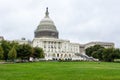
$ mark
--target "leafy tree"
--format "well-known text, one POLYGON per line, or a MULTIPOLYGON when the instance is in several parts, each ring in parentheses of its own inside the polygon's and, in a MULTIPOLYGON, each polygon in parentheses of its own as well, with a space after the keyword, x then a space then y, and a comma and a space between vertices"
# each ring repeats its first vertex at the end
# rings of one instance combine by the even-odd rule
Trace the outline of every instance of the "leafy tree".
POLYGON ((89 56, 91 56, 100 60, 100 61, 104 61, 111 62, 115 60, 113 59, 117 59, 120 58, 120 50, 119 49, 111 48, 105 48, 99 45, 95 45, 95 46, 88 47, 86 50, 86 54, 89 56))
POLYGON ((2 40, 1 43, 1 47, 3 48, 4 54, 3 53, 4 57, 4 61, 5 59, 7 62, 8 58, 8 54, 12 47, 15 46, 14 48, 16 49, 18 45, 18 43, 14 42, 15 41, 11 42, 4 40, 2 40))
POLYGON ((91 56, 95 58, 98 58, 99 57, 97 51, 93 51, 95 52, 92 52, 91 56))
POLYGON ((98 50, 97 53, 98 57, 97 57, 101 62, 103 59, 102 55, 103 57, 103 52, 105 48, 102 48, 98 50))
MULTIPOLYGON (((98 51, 99 50, 99 53, 101 52, 102 49, 104 49, 104 47, 102 47, 101 45, 95 45, 87 48, 87 47, 85 51, 86 51, 86 53, 88 56, 93 56, 94 55, 96 57, 98 56, 95 53, 96 53, 96 51, 98 51), (98 49, 101 49, 101 50, 98 49)), ((99 54, 100 55, 100 54, 99 54)))
POLYGON ((104 49, 103 56, 103 60, 109 62, 113 61, 112 57, 111 59, 111 54, 114 54, 114 49, 112 48, 106 48, 108 49, 104 49))
POLYGON ((3 59, 4 55, 3 56, 4 52, 1 46, 0 47, 0 59, 3 59))
POLYGON ((85 49, 85 51, 88 56, 92 56, 93 51, 93 47, 87 47, 89 48, 85 49))
POLYGON ((30 55, 31 57, 32 51, 32 47, 28 44, 21 44, 23 45, 19 45, 17 51, 18 57, 22 59, 22 60, 26 59, 24 60, 29 60, 30 55))
POLYGON ((117 59, 120 58, 120 50, 119 49, 111 48, 105 48, 99 45, 95 45, 95 46, 88 47, 86 50, 86 54, 89 56, 91 56, 98 59, 102 61, 105 61, 110 62, 115 60, 113 59, 117 59))
POLYGON ((113 49, 113 52, 110 54, 109 55, 111 59, 111 61, 115 61, 113 60, 116 59, 120 58, 120 50, 118 49, 113 49))
POLYGON ((10 42, 4 40, 2 41, 1 42, 1 47, 3 48, 4 54, 3 53, 4 57, 4 60, 7 60, 8 58, 8 54, 11 48, 10 43, 10 42))
POLYGON ((42 48, 36 47, 34 49, 33 57, 36 58, 44 58, 44 52, 42 48))
POLYGON ((120 58, 120 50, 119 49, 111 48, 106 48, 108 49, 104 49, 103 55, 103 59, 104 61, 113 62, 114 60, 115 59, 120 58))
POLYGON ((9 51, 8 56, 8 58, 13 61, 16 59, 17 55, 16 49, 14 47, 9 51))
POLYGON ((98 50, 93 52, 92 55, 93 57, 99 59, 101 62, 103 59, 103 54, 104 48, 100 48, 102 49, 98 49, 98 50))
POLYGON ((17 42, 14 41, 10 42, 11 49, 14 45, 15 50, 16 49, 17 49, 19 45, 17 42))

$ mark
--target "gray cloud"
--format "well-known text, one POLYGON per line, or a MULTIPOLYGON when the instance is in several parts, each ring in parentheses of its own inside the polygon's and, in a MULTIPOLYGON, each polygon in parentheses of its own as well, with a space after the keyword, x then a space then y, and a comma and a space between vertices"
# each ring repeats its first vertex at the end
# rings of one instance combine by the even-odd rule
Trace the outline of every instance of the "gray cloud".
POLYGON ((118 0, 58 0, 60 1, 56 0, 0 0, 0 35, 4 36, 6 40, 7 39, 11 40, 16 39, 20 39, 21 37, 25 37, 28 39, 32 40, 34 37, 34 31, 42 18, 44 17, 45 8, 48 7, 49 7, 50 16, 53 21, 54 21, 56 26, 59 31, 60 35, 60 38, 65 39, 71 40, 73 42, 86 43, 92 41, 107 41, 114 42, 116 45, 116 47, 120 47, 120 40, 119 36, 120 32, 120 8, 120 1, 118 0))

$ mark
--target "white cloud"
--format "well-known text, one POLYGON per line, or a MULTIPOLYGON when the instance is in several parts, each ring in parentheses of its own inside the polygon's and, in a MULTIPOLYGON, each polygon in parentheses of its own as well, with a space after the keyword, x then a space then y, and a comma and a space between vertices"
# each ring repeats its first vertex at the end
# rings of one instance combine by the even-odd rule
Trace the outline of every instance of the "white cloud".
POLYGON ((70 41, 74 42, 85 43, 91 41, 97 41, 95 40, 102 41, 108 41, 115 42, 116 46, 119 47, 120 47, 119 42, 120 44, 120 37, 119 39, 120 29, 120 8, 120 1, 118 0, 58 0, 60 1, 56 0, 0 0, 0 35, 4 36, 6 40, 7 39, 17 39, 23 37, 25 37, 32 40, 34 37, 34 31, 42 18, 44 17, 45 9, 47 7, 49 7, 50 16, 53 21, 55 22, 56 26, 59 31, 60 35, 60 38, 72 40, 70 41))

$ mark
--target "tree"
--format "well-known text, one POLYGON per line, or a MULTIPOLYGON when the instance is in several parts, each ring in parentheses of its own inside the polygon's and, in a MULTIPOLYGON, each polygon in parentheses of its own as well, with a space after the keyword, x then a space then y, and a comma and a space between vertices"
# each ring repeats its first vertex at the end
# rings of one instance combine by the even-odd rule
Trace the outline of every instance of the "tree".
POLYGON ((97 57, 101 62, 103 59, 102 55, 103 57, 103 52, 105 48, 102 48, 98 50, 97 53, 98 57, 97 57))
POLYGON ((111 61, 115 61, 113 60, 116 59, 120 58, 120 50, 118 49, 113 49, 113 52, 109 55, 111 59, 111 61))
POLYGON ((4 52, 1 46, 0 47, 0 59, 3 59, 4 55, 3 56, 4 52))
POLYGON ((18 57, 22 59, 23 60, 29 60, 30 55, 31 57, 32 51, 32 47, 28 44, 21 44, 23 45, 19 45, 17 51, 18 57))
POLYGON ((103 56, 103 60, 109 62, 110 62, 114 59, 111 58, 111 54, 114 54, 114 49, 112 48, 106 48, 108 49, 104 49, 103 56))
POLYGON ((85 49, 87 55, 90 56, 94 56, 92 55, 96 56, 98 55, 94 54, 98 52, 95 52, 99 50, 99 52, 103 49, 105 48, 100 45, 95 45, 90 47, 89 47, 85 49), (101 50, 100 51, 100 49, 101 49, 101 50))
POLYGON ((16 59, 17 55, 16 49, 14 47, 9 51, 8 56, 8 58, 13 61, 16 59))
POLYGON ((90 48, 89 46, 86 50, 85 48, 85 51, 88 56, 92 56, 93 50, 94 52, 92 45, 90 48))
POLYGON ((93 52, 92 55, 93 57, 99 59, 101 62, 103 59, 103 54, 104 48, 102 48, 98 49, 98 50, 93 52))
POLYGON ((18 44, 19 43, 13 42, 15 41, 11 42, 4 40, 2 40, 1 43, 1 47, 3 48, 4 54, 3 53, 4 58, 3 59, 7 61, 8 59, 8 55, 9 51, 12 49, 13 45, 15 49, 17 48, 18 44))
POLYGON ((34 49, 33 57, 36 58, 44 58, 44 53, 43 49, 38 47, 34 47, 33 49, 34 49))
POLYGON ((95 46, 88 47, 86 50, 86 54, 89 56, 91 56, 100 60, 100 61, 104 61, 111 62, 115 60, 113 59, 117 59, 120 58, 120 50, 119 49, 111 48, 105 48, 99 45, 95 45, 95 46))
POLYGON ((3 48, 4 54, 3 53, 4 58, 3 59, 7 61, 8 57, 8 54, 11 48, 10 43, 10 42, 3 40, 1 42, 1 47, 3 48))

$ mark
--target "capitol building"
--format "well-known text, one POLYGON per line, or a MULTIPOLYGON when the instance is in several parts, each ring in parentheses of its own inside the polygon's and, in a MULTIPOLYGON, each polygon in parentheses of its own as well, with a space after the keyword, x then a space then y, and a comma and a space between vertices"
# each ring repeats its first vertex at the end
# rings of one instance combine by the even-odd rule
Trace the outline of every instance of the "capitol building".
POLYGON ((35 35, 33 40, 32 42, 32 46, 35 47, 40 47, 44 50, 45 56, 45 60, 81 60, 94 59, 90 57, 88 57, 85 53, 85 49, 91 46, 98 45, 100 45, 106 48, 109 48, 114 47, 114 43, 104 42, 92 42, 85 44, 82 45, 78 43, 72 43, 68 40, 59 39, 59 30, 58 32, 57 28, 54 23, 49 16, 48 8, 46 8, 45 17, 41 20, 39 26, 38 24, 36 31, 35 29, 34 35, 35 35))
MULTIPOLYGON (((106 48, 112 48, 114 47, 114 43, 108 42, 98 42, 100 41, 95 42, 91 42, 84 44, 75 43, 71 43, 69 40, 59 39, 59 30, 58 32, 57 28, 52 20, 49 16, 48 8, 46 8, 45 16, 40 22, 40 23, 37 27, 34 33, 34 38, 32 42, 30 43, 24 38, 23 38, 20 40, 12 40, 18 42, 20 44, 30 44, 34 47, 39 47, 43 49, 44 51, 44 56, 45 54, 44 60, 97 60, 93 58, 86 55, 85 53, 85 49, 91 46, 98 45, 100 45, 106 48)), ((0 40, 3 40, 4 39, 1 35, 0 38, 0 40)))

